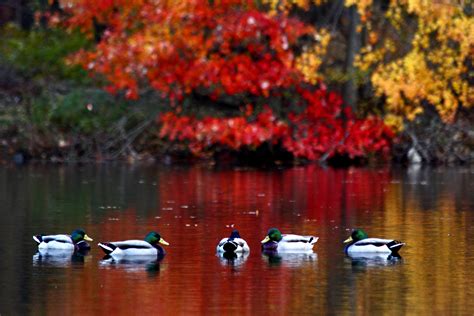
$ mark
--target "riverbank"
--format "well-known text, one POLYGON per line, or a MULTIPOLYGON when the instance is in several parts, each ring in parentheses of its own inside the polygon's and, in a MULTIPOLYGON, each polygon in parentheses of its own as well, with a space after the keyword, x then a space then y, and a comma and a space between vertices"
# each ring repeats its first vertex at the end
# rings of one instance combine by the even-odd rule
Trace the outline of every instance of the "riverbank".
MULTIPOLYGON (((217 147, 206 155, 195 158, 183 143, 165 141, 159 137, 158 125, 155 119, 162 108, 156 106, 157 95, 153 94, 134 102, 111 95, 99 88, 82 84, 69 80, 36 78, 28 76, 9 65, 0 65, 0 160, 4 163, 12 162, 23 163, 29 160, 61 163, 72 162, 97 162, 121 160, 134 162, 143 161, 152 161, 168 163, 185 161, 191 163, 206 161, 212 164, 218 163, 235 164, 297 164, 308 163, 303 159, 296 159, 281 147, 265 145, 255 148, 236 151, 217 147)), ((467 111, 459 114, 456 122, 449 124, 444 123, 433 113, 425 114, 410 124, 408 128, 396 136, 388 162, 408 163, 408 153, 414 150, 424 164, 471 164, 474 160, 474 115, 467 111)), ((326 162, 333 165, 366 164, 381 160, 376 157, 352 160, 343 156, 336 157, 326 162)))

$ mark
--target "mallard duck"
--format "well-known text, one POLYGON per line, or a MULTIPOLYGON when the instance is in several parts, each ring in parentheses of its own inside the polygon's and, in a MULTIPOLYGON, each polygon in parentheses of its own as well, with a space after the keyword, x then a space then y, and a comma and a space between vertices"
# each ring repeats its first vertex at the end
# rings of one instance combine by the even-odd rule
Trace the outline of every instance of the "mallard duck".
POLYGON ((157 257, 165 255, 165 251, 158 243, 165 245, 170 245, 162 238, 159 233, 153 231, 147 234, 144 240, 129 240, 112 242, 108 242, 98 243, 98 246, 108 255, 113 257, 142 256, 155 256, 157 257))
POLYGON ((314 244, 318 241, 319 237, 311 236, 304 236, 292 234, 282 234, 279 230, 275 228, 270 228, 264 240, 261 241, 262 245, 262 250, 267 251, 290 252, 303 252, 312 251, 314 244))
POLYGON ((83 229, 76 229, 69 235, 65 234, 49 235, 36 235, 32 237, 38 244, 38 250, 62 250, 75 251, 90 250, 90 245, 86 241, 93 241, 93 239, 87 236, 83 229))
POLYGON ((223 238, 218 244, 216 250, 219 252, 237 253, 248 252, 250 251, 249 247, 246 241, 240 237, 240 235, 238 231, 237 230, 233 230, 231 234, 228 238, 223 238))
POLYGON ((399 250, 405 243, 395 240, 391 239, 369 238, 366 232, 361 229, 355 229, 352 233, 350 237, 343 242, 347 244, 345 248, 345 252, 350 255, 353 254, 374 253, 397 254, 399 250))

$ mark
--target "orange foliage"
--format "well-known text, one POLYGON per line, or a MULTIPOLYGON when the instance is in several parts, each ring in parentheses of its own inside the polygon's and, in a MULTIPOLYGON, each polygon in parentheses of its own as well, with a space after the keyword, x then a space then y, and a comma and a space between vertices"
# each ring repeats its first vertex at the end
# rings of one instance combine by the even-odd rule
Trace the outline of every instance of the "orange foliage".
POLYGON ((97 33, 97 25, 101 24, 106 28, 94 50, 78 52, 70 61, 80 64, 94 74, 104 76, 109 83, 108 89, 112 94, 123 90, 128 99, 137 99, 141 92, 151 87, 170 100, 175 110, 158 118, 161 125, 160 137, 172 141, 179 141, 187 144, 191 152, 198 155, 218 146, 233 150, 248 148, 254 149, 263 144, 279 145, 296 157, 314 160, 340 155, 352 158, 388 152, 393 135, 379 119, 358 120, 347 110, 343 111, 342 102, 339 96, 326 90, 317 71, 322 61, 316 56, 324 54, 330 38, 328 31, 317 31, 314 27, 284 13, 275 12, 271 14, 261 11, 254 1, 158 1, 146 0, 125 2, 77 0, 66 6, 72 17, 67 21, 71 27, 77 27, 91 36, 97 33), (251 103, 260 113, 223 118, 212 117, 196 118, 181 114, 183 100, 193 103, 193 94, 211 101, 224 101, 241 108, 251 103))

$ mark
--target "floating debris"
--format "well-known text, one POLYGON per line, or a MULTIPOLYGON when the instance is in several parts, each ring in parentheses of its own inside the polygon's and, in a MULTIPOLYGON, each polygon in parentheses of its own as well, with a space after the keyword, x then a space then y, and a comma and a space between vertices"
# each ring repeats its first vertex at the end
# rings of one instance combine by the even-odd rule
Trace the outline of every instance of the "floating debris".
POLYGON ((102 209, 120 209, 120 207, 116 206, 100 206, 97 208, 102 209))

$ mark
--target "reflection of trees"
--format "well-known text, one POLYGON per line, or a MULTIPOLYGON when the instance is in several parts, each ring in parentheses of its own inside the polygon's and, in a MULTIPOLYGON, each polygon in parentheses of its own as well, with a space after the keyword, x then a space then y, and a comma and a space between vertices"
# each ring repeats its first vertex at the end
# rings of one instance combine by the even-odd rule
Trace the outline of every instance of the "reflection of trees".
POLYGON ((474 202, 474 196, 469 192, 470 178, 466 170, 444 170, 420 169, 416 174, 402 175, 400 184, 394 185, 385 201, 386 218, 384 224, 387 234, 402 234, 400 238, 408 241, 407 248, 413 254, 410 258, 410 264, 418 270, 407 271, 405 278, 406 296, 407 304, 411 306, 410 311, 414 313, 422 313, 424 308, 440 311, 448 311, 453 310, 452 302, 461 307, 470 305, 467 294, 471 285, 462 276, 469 275, 469 268, 466 255, 469 251, 468 245, 474 236, 470 227, 473 219, 467 216, 466 212, 474 202), (445 291, 435 290, 452 288, 455 284, 456 289, 447 296, 445 291))
POLYGON ((351 307, 352 311, 370 314, 389 309, 394 314, 401 313, 425 314, 434 311, 445 313, 452 311, 462 311, 471 304, 469 300, 470 282, 465 278, 473 267, 468 264, 469 242, 473 238, 470 226, 472 219, 466 212, 474 202, 474 197, 469 193, 470 177, 467 171, 457 169, 447 170, 419 169, 420 170, 394 171, 391 183, 386 187, 387 191, 384 198, 383 211, 369 214, 362 214, 356 220, 357 224, 368 223, 372 228, 371 235, 375 235, 395 237, 407 242, 407 246, 401 249, 401 254, 406 260, 404 264, 376 269, 366 269, 363 274, 354 275, 353 265, 348 263, 346 273, 347 283, 338 290, 354 292, 354 296, 343 304, 351 307))
MULTIPOLYGON (((182 314, 186 313, 215 314, 236 311, 251 315, 258 311, 273 311, 282 314, 323 314, 329 310, 337 314, 377 314, 387 312, 397 314, 460 311, 472 305, 470 298, 473 292, 469 276, 473 268, 469 243, 473 239, 471 207, 474 203, 471 190, 472 174, 469 169, 451 171, 421 169, 417 175, 395 170, 345 169, 322 169, 311 166, 276 171, 240 170, 210 170, 206 168, 185 168, 174 170, 151 167, 143 169, 125 166, 87 167, 79 168, 54 168, 1 169, 0 174, 0 196, 5 206, 0 237, 3 245, 11 245, 22 239, 22 245, 32 245, 25 261, 22 252, 5 247, 0 262, 0 284, 12 285, 0 290, 2 301, 7 296, 23 297, 32 310, 48 314, 85 312, 89 314, 150 313, 182 314), (67 232, 80 223, 96 241, 124 238, 142 238, 150 229, 158 229, 171 246, 166 248, 168 253, 153 276, 145 268, 130 274, 119 266, 115 269, 99 269, 98 260, 102 255, 95 245, 82 264, 72 264, 61 267, 47 265, 33 266, 31 258, 36 250, 29 231, 38 227, 49 227, 53 233, 61 226, 67 232), (332 230, 335 226, 346 227, 364 226, 372 236, 397 238, 408 243, 400 252, 404 260, 401 264, 354 270, 352 263, 345 260, 341 242, 347 235, 345 229, 332 230), (283 264, 271 267, 262 260, 259 243, 269 226, 277 226, 288 232, 315 233, 323 238, 316 245, 317 263, 288 267, 283 264), (237 269, 226 269, 215 257, 215 246, 220 238, 228 234, 233 223, 252 248, 248 259, 237 269), (119 205, 121 209, 98 209, 103 205, 119 205), (180 303, 169 304, 170 298, 180 303)), ((7 302, 1 306, 7 311, 26 311, 7 302)))

